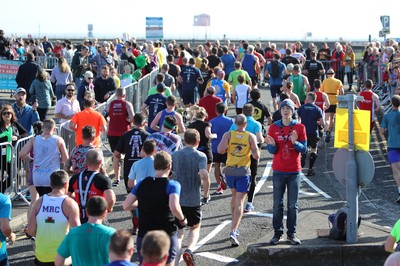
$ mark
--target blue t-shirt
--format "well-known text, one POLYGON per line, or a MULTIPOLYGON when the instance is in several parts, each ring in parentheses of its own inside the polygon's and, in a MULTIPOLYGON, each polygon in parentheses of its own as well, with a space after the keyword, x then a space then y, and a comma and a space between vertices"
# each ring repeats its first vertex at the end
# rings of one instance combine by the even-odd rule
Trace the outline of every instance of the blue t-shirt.
MULTIPOLYGON (((10 198, 2 193, 0 193, 0 218, 6 218, 10 220, 11 220, 11 209, 12 207, 10 198)), ((1 242, 0 251, 0 261, 8 257, 7 251, 6 248, 6 238, 0 230, 0 244, 1 242)))
POLYGON ((283 85, 283 79, 284 71, 286 68, 285 64, 281 63, 283 62, 278 61, 279 63, 279 73, 280 73, 278 77, 276 78, 272 77, 271 72, 272 74, 272 65, 270 62, 266 67, 266 69, 270 75, 270 85, 283 85))
MULTIPOLYGON (((247 121, 247 125, 245 129, 245 131, 249 132, 256 135, 258 132, 262 133, 262 128, 261 123, 257 121, 251 116, 246 116, 247 121)), ((231 126, 229 131, 233 130, 237 130, 237 127, 235 123, 234 122, 231 126)))
POLYGON ((136 182, 138 182, 149 176, 154 176, 155 172, 154 165, 154 158, 152 157, 146 157, 144 158, 139 160, 134 163, 131 168, 128 177, 132 180, 136 180, 136 182))
POLYGON ((233 123, 233 121, 231 118, 227 117, 224 115, 219 115, 216 117, 209 121, 212 125, 211 130, 211 132, 217 134, 217 138, 213 139, 212 140, 212 152, 214 153, 218 153, 217 147, 221 141, 223 136, 225 132, 228 132, 230 128, 233 123))
POLYGON ((308 103, 306 104, 301 106, 297 111, 299 117, 301 117, 301 123, 305 126, 307 135, 317 135, 318 133, 318 123, 317 123, 322 116, 322 110, 317 106, 314 104, 308 103))
POLYGON ((226 77, 227 76, 229 76, 229 75, 233 70, 234 72, 234 64, 236 59, 235 58, 232 54, 228 53, 221 56, 221 59, 224 65, 224 69, 226 77))
MULTIPOLYGON (((173 180, 169 180, 169 181, 166 188, 166 192, 168 195, 172 194, 176 194, 180 195, 181 191, 181 186, 179 182, 173 180)), ((138 182, 134 187, 131 192, 133 195, 137 195, 137 190, 140 185, 142 181, 148 178, 157 178, 155 177, 148 177, 138 182)))
MULTIPOLYGON (((166 103, 166 97, 162 94, 157 93, 149 96, 148 96, 144 103, 148 106, 149 110, 148 121, 148 125, 150 126, 152 121, 153 121, 158 112, 159 112, 167 108, 166 103)), ((149 132, 153 134, 154 130, 152 130, 149 126, 149 132)))
POLYGON ((400 148, 400 110, 391 110, 389 113, 385 114, 382 120, 381 124, 381 128, 387 129, 388 131, 388 148, 400 148))
POLYGON ((196 87, 197 89, 198 83, 197 81, 200 77, 201 80, 203 80, 200 70, 192 66, 187 66, 183 68, 180 74, 180 77, 181 75, 183 81, 182 84, 182 88, 183 92, 192 92, 196 87))

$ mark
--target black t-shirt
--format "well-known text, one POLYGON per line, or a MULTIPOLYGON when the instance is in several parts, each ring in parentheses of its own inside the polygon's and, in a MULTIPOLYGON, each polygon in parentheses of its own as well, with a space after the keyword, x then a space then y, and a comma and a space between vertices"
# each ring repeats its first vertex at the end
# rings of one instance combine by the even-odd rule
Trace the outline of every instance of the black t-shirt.
POLYGON ((121 154, 125 154, 124 165, 124 176, 128 176, 131 167, 134 162, 141 159, 140 154, 143 144, 146 139, 149 135, 149 133, 142 129, 134 128, 122 135, 119 141, 115 150, 121 153, 121 154))
POLYGON ((94 82, 95 100, 100 103, 102 103, 106 101, 104 98, 104 97, 107 93, 112 94, 114 93, 117 88, 114 80, 112 77, 107 77, 109 78, 103 79, 102 77, 98 77, 94 82))
POLYGON ((206 127, 211 127, 211 125, 210 123, 205 121, 197 120, 189 125, 188 128, 192 128, 197 130, 200 134, 200 141, 199 145, 198 150, 208 150, 211 148, 210 143, 208 138, 206 137, 205 132, 206 127))
POLYGON ((288 64, 292 63, 293 65, 298 64, 300 64, 299 60, 296 58, 292 56, 288 56, 284 57, 281 61, 283 63, 287 66, 288 64))
POLYGON ((178 75, 178 67, 174 64, 170 63, 172 64, 169 64, 169 69, 168 74, 169 74, 175 78, 175 81, 178 75))
POLYGON ((252 101, 248 103, 252 104, 254 106, 254 110, 253 117, 255 120, 259 122, 263 125, 264 123, 264 118, 268 118, 271 116, 267 106, 264 104, 258 101, 252 101))
POLYGON ((159 112, 167 108, 166 104, 166 100, 167 98, 162 94, 157 93, 149 96, 148 96, 144 103, 148 106, 149 110, 148 123, 148 125, 151 125, 151 123, 154 119, 158 112, 159 112))
POLYGON ((207 58, 209 62, 209 64, 208 64, 211 69, 213 69, 219 65, 222 61, 218 56, 214 55, 211 55, 207 57, 207 58))
MULTIPOLYGON (((212 69, 210 68, 209 68, 205 71, 201 71, 200 69, 202 77, 204 81, 202 84, 199 84, 199 90, 200 92, 204 92, 208 83, 208 82, 211 78, 212 74, 214 73, 212 69)), ((200 95, 200 97, 203 97, 203 95, 200 95)))
POLYGON ((322 63, 320 61, 316 60, 315 60, 306 61, 306 62, 304 66, 304 70, 308 70, 308 72, 307 76, 310 82, 311 81, 316 79, 320 77, 319 71, 323 69, 324 69, 324 67, 322 63))

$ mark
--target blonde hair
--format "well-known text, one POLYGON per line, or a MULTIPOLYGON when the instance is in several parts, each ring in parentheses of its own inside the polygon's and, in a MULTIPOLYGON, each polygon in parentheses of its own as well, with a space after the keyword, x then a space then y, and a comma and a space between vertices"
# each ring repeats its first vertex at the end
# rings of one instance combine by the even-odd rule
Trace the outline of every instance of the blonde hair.
POLYGON ((196 118, 201 119, 208 117, 207 111, 206 111, 204 107, 198 107, 196 111, 195 109, 195 114, 196 118))
POLYGON ((70 72, 70 68, 65 58, 64 57, 60 57, 58 60, 58 66, 59 70, 63 73, 70 72))

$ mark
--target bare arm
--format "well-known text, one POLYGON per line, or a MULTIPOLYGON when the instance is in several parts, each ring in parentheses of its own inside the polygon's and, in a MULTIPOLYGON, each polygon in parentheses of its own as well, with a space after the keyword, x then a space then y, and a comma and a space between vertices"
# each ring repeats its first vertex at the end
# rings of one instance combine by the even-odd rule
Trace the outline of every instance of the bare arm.
POLYGON ((104 193, 106 200, 108 204, 108 211, 109 213, 112 212, 114 206, 116 201, 116 197, 114 191, 112 189, 108 189, 104 191, 104 193))
POLYGON ((185 219, 185 218, 181 209, 181 207, 179 203, 179 195, 174 193, 169 195, 169 207, 173 215, 180 221, 185 219))
POLYGON ((7 218, 0 218, 1 228, 1 230, 4 236, 9 238, 10 242, 11 245, 15 243, 16 237, 15 233, 13 233, 11 228, 9 219, 7 218))
MULTIPOLYGON (((37 225, 36 216, 42 203, 43 198, 39 198, 35 203, 31 211, 29 218, 27 231, 30 235, 35 237, 36 235, 37 225)), ((2 223, 3 225, 3 222, 2 223)))
POLYGON ((66 198, 63 203, 63 211, 68 218, 69 224, 71 228, 81 225, 80 218, 79 207, 75 200, 74 200, 71 198, 66 198))
POLYGON ((203 197, 208 198, 209 194, 210 184, 210 179, 208 171, 205 169, 200 169, 199 173, 198 173, 201 179, 203 187, 203 197))
POLYGON ((375 92, 372 96, 373 102, 374 100, 375 107, 375 111, 379 111, 381 109, 381 105, 378 95, 376 95, 375 92))
POLYGON ((115 150, 114 149, 113 157, 114 155, 113 164, 113 168, 116 179, 117 178, 119 177, 120 171, 119 163, 121 159, 121 153, 115 150))
POLYGON ((129 193, 126 198, 122 205, 124 210, 129 211, 127 210, 132 210, 136 209, 136 205, 137 199, 136 195, 129 193))
POLYGON ((185 127, 183 121, 182 115, 176 112, 175 111, 175 116, 177 123, 179 131, 179 133, 184 133, 185 131, 185 127))
POLYGON ((388 252, 394 252, 396 241, 396 239, 391 235, 389 235, 385 243, 385 251, 388 252))
POLYGON ((326 93, 322 93, 325 104, 326 109, 328 109, 330 107, 330 103, 328 95, 326 93))
POLYGON ((55 263, 55 266, 64 266, 65 264, 65 259, 67 258, 64 258, 58 254, 57 255, 55 263))
POLYGON ((148 105, 145 103, 143 103, 141 107, 141 111, 143 115, 148 116, 148 112, 147 109, 148 105))
POLYGON ((257 143, 263 143, 264 141, 264 136, 263 138, 262 132, 258 132, 257 131, 256 136, 257 143))
POLYGON ((205 129, 205 136, 209 139, 217 138, 217 134, 213 134, 211 131, 211 127, 209 126, 208 125, 205 129))
POLYGON ((218 148, 218 153, 222 154, 226 153, 228 146, 230 136, 230 132, 225 132, 227 133, 224 133, 223 137, 220 143, 219 144, 217 150, 218 148))
POLYGON ((128 102, 127 103, 127 110, 129 118, 129 121, 132 125, 133 121, 133 118, 135 114, 133 108, 132 104, 128 102))
POLYGON ((306 86, 307 92, 311 91, 310 90, 310 85, 307 77, 305 76, 303 76, 304 83, 306 86))
POLYGON ((256 138, 254 134, 250 134, 250 138, 251 152, 254 159, 257 160, 260 158, 260 152, 258 148, 256 138))
POLYGON ((76 131, 76 124, 74 122, 70 121, 69 125, 69 129, 73 131, 76 131))
POLYGON ((161 117, 162 111, 160 111, 153 120, 150 126, 153 130, 157 131, 161 131, 161 129, 158 125, 159 122, 161 117))
POLYGON ((32 151, 33 147, 34 139, 36 138, 33 138, 29 140, 28 143, 25 144, 19 154, 19 158, 29 161, 31 161, 34 159, 28 154, 32 151))
POLYGON ((60 136, 60 139, 59 137, 57 141, 58 143, 58 148, 60 152, 61 158, 61 163, 63 163, 67 162, 68 158, 69 158, 67 148, 66 150, 66 146, 64 141, 60 136))

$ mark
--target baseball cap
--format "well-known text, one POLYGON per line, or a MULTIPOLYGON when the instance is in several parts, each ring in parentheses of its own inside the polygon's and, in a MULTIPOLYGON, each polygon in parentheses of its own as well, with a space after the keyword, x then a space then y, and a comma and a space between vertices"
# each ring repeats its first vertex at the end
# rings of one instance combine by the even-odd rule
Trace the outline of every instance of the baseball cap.
POLYGON ((279 110, 281 110, 281 108, 286 106, 292 109, 293 114, 295 110, 295 105, 293 101, 289 99, 285 99, 285 100, 281 102, 279 106, 279 110))
POLYGON ((17 88, 14 94, 18 94, 18 93, 22 92, 26 94, 26 90, 24 88, 20 87, 18 88, 17 88))
POLYGON ((335 74, 335 71, 333 69, 329 69, 328 71, 327 69, 327 74, 335 74))

